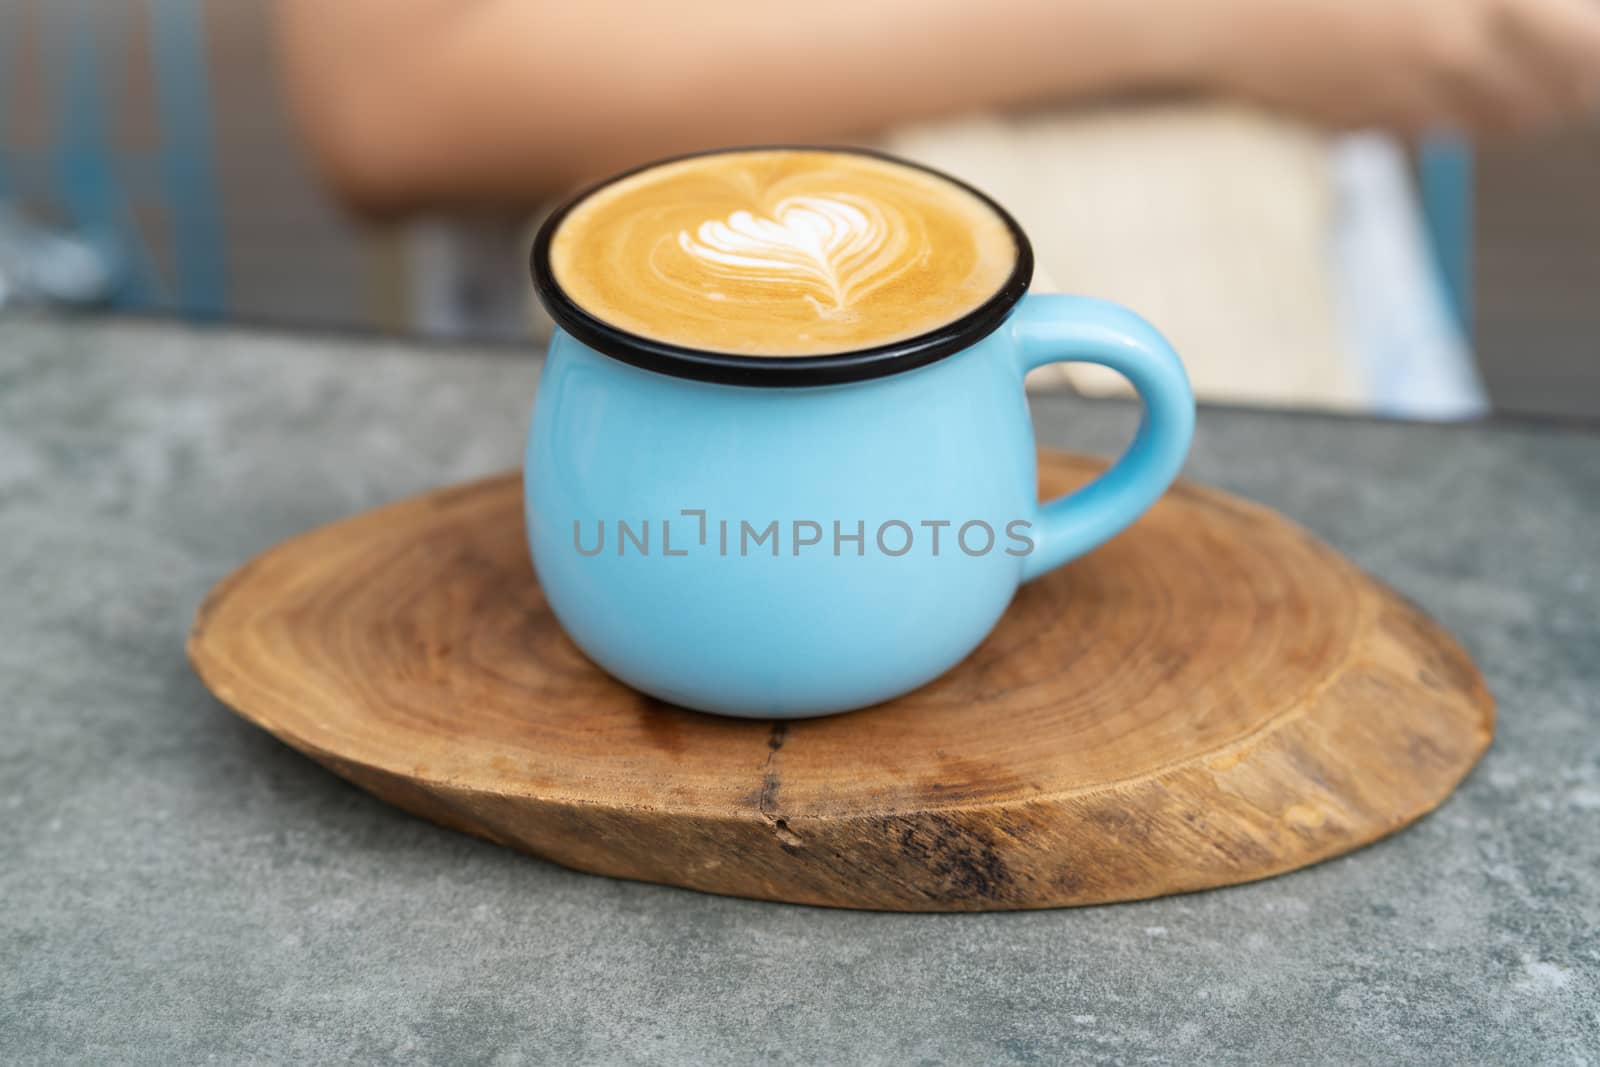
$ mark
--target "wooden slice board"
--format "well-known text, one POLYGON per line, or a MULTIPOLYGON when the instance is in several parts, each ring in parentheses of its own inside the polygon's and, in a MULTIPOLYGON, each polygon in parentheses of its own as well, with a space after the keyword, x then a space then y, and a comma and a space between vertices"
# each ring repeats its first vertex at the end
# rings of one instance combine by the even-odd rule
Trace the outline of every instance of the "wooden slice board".
MULTIPOLYGON (((853 714, 784 724, 711 717, 662 704, 612 681, 570 644, 544 603, 526 554, 518 477, 508 475, 415 497, 303 535, 271 550, 218 585, 199 612, 188 650, 211 691, 241 714, 381 798, 434 821, 589 872, 773 900, 892 910, 984 910, 1084 904, 1140 898, 1260 879, 1337 855, 1396 830, 1438 805, 1488 748, 1494 704, 1474 666, 1455 641, 1416 608, 1276 513, 1207 488, 1182 483, 1119 539, 1022 590, 993 636, 951 673, 907 697, 853 714)), ((1057 495, 1101 470, 1098 461, 1044 452, 1040 478, 1044 494, 1057 495)))

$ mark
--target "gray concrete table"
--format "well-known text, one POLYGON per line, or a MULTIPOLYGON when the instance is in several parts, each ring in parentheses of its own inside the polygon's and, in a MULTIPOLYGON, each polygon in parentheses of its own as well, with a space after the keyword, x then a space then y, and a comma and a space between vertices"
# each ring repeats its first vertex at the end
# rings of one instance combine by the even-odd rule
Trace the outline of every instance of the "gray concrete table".
MULTIPOLYGON (((538 365, 523 353, 448 350, 117 323, 8 322, 0 335, 0 1062, 42 1062, 923 1063, 1600 1063, 1600 436, 1581 427, 1414 427, 1361 420, 1204 410, 1188 474, 1277 506, 1428 607, 1476 654, 1500 702, 1499 736, 1485 761, 1440 811, 1400 835, 1335 862, 1258 884, 1132 905, 1024 914, 924 916, 851 913, 728 899, 577 874, 427 825, 382 805, 225 711, 189 672, 181 651, 192 611, 211 583, 254 553, 300 530, 404 494, 516 464, 538 365)), ((1054 445, 1111 452, 1132 429, 1130 406, 1048 398, 1035 404, 1041 438, 1054 445)))

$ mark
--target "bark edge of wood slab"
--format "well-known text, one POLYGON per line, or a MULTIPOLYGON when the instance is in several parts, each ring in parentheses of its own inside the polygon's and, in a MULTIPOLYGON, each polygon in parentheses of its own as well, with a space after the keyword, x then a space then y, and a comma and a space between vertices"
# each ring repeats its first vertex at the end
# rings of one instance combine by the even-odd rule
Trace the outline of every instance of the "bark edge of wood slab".
MULTIPOLYGON (((188 642, 189 659, 212 692, 235 711, 378 797, 430 820, 588 872, 748 897, 840 907, 914 911, 1002 910, 1123 901, 1252 881, 1338 855, 1395 831, 1439 805, 1489 747, 1494 703, 1471 659, 1426 615, 1277 513, 1208 488, 1181 482, 1120 538, 1021 590, 995 634, 950 674, 899 700, 843 716, 785 723, 721 719, 667 706, 612 681, 572 646, 544 605, 525 550, 519 477, 507 474, 410 498, 303 534, 271 549, 218 584, 201 607, 188 642)), ((1043 450, 1040 485, 1050 497, 1092 478, 1101 462, 1043 450)))

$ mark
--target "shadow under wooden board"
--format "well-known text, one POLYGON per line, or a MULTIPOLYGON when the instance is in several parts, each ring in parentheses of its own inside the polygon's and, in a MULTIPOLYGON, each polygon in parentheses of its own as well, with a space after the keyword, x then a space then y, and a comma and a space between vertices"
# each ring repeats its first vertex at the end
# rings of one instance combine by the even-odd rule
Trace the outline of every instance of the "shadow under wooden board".
MULTIPOLYGON (((218 585, 199 612, 188 655, 212 692, 242 715, 379 797, 431 820, 586 871, 756 898, 858 908, 929 911, 1031 908, 1128 900, 1250 881, 1327 859, 1395 831, 1438 805, 1488 748, 1494 705, 1474 664, 1450 636, 1415 607, 1271 510, 1183 482, 1119 539, 1021 590, 996 632, 957 669, 906 697, 853 714, 786 723, 724 719, 667 706, 611 680, 570 644, 544 603, 526 554, 519 479, 511 474, 414 497, 305 534, 272 549, 218 585)), ((1041 490, 1055 496, 1098 473, 1100 462, 1047 451, 1040 455, 1041 490)))

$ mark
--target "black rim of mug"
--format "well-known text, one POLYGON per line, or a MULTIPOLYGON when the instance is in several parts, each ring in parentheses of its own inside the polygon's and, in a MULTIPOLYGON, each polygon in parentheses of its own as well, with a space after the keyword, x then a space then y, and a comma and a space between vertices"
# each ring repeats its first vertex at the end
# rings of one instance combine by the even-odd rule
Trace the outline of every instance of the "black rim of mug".
POLYGON ((538 298, 557 325, 588 347, 635 367, 680 378, 733 385, 763 387, 821 386, 868 380, 925 366, 970 347, 999 328, 1028 289, 1033 274, 1033 253, 1027 237, 1013 217, 987 194, 940 170, 874 150, 851 146, 791 144, 771 144, 719 148, 660 159, 621 172, 586 188, 562 204, 541 224, 530 254, 531 275, 538 298), (1000 217, 1013 237, 1017 254, 1013 270, 1003 285, 980 305, 958 318, 923 334, 875 347, 822 355, 786 357, 749 356, 694 348, 651 339, 623 330, 585 311, 555 282, 549 259, 550 242, 567 214, 588 197, 616 182, 663 165, 708 156, 761 151, 816 151, 872 157, 931 174, 973 194, 1000 217))

